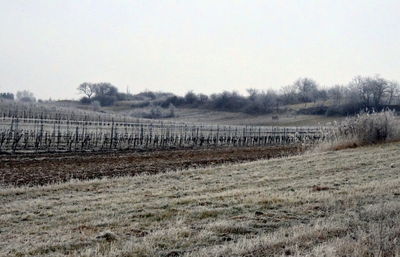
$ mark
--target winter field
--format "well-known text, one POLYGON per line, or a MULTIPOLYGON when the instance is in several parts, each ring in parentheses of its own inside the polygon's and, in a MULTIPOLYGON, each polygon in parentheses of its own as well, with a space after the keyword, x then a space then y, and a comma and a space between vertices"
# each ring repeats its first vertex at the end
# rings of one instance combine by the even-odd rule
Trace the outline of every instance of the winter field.
POLYGON ((0 256, 285 256, 399 256, 400 213, 400 178, 399 143, 390 143, 347 150, 322 152, 239 164, 223 165, 151 175, 142 174, 132 177, 98 179, 82 181, 72 181, 44 186, 22 187, 4 186, 0 192, 0 256))

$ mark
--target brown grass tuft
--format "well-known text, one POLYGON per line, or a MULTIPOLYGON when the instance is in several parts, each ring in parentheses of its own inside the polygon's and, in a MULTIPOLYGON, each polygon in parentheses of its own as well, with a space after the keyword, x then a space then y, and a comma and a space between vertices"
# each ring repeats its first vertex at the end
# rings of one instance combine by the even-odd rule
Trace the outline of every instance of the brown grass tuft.
POLYGON ((112 232, 110 231, 106 231, 100 234, 101 235, 96 236, 96 239, 105 240, 109 242, 118 240, 118 236, 112 232))

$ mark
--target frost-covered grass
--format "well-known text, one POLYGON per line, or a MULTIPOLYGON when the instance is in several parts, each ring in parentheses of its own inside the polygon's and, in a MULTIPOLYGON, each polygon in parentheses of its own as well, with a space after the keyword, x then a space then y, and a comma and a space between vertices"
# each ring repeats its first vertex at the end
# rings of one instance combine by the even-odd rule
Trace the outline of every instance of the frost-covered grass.
POLYGON ((285 158, 151 175, 87 181, 74 181, 42 187, 9 187, 0 189, 0 256, 7 256, 282 256, 286 255, 303 256, 399 256, 400 225, 400 144, 392 143, 338 151, 332 151, 285 158))

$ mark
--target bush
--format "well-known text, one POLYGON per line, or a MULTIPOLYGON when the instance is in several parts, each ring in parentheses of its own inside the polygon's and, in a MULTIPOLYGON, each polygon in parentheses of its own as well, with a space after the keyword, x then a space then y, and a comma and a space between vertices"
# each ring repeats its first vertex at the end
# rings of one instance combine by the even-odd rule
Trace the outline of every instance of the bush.
POLYGON ((354 117, 348 118, 340 123, 336 123, 330 130, 328 130, 324 140, 318 148, 327 148, 331 150, 336 150, 344 148, 354 147, 364 145, 373 144, 395 140, 400 140, 400 122, 393 111, 381 111, 383 112, 362 113, 354 117))
POLYGON ((83 104, 88 104, 86 105, 91 104, 92 100, 90 98, 86 97, 82 97, 80 100, 80 103, 83 104))
POLYGON ((96 96, 92 98, 93 101, 97 101, 101 103, 99 104, 102 106, 110 106, 114 105, 114 103, 117 99, 116 100, 116 96, 103 95, 99 96, 96 96))
POLYGON ((163 109, 159 106, 152 106, 152 107, 149 111, 145 112, 143 112, 139 115, 143 118, 152 119, 171 118, 176 117, 175 110, 176 109, 174 105, 172 104, 170 104, 167 110, 163 109))
POLYGON ((117 102, 118 101, 125 101, 132 100, 133 97, 134 96, 128 93, 122 93, 118 92, 116 95, 117 102))
POLYGON ((169 97, 161 103, 161 107, 166 108, 168 108, 172 103, 175 106, 181 106, 185 105, 185 98, 177 96, 171 96, 173 97, 169 97))
POLYGON ((340 128, 343 133, 354 135, 360 144, 368 144, 382 142, 399 138, 399 122, 395 115, 393 111, 384 111, 382 112, 368 113, 364 113, 360 114, 354 118, 346 120, 344 124, 340 128))
POLYGON ((187 92, 187 93, 184 98, 185 99, 185 103, 188 105, 195 105, 199 103, 199 99, 197 95, 191 91, 187 92))
POLYGON ((337 105, 329 106, 326 111, 326 116, 345 116, 354 115, 360 112, 364 107, 362 104, 356 102, 352 103, 351 102, 340 105, 337 105))
POLYGON ((223 93, 215 95, 212 95, 211 104, 212 108, 216 110, 227 111, 239 111, 244 109, 248 103, 247 98, 244 97, 240 95, 236 92, 232 92, 224 91, 223 93))
POLYGON ((16 95, 17 100, 23 102, 36 102, 36 98, 35 98, 33 93, 29 91, 25 90, 21 91, 18 91, 16 95))
POLYGON ((152 119, 156 119, 163 118, 164 116, 161 107, 157 106, 153 106, 150 110, 151 111, 146 112, 142 112, 141 115, 142 118, 152 119))
POLYGON ((140 98, 141 96, 141 100, 144 100, 146 98, 152 100, 156 99, 156 97, 157 97, 155 93, 150 91, 144 91, 146 92, 142 92, 134 96, 136 98, 140 98))

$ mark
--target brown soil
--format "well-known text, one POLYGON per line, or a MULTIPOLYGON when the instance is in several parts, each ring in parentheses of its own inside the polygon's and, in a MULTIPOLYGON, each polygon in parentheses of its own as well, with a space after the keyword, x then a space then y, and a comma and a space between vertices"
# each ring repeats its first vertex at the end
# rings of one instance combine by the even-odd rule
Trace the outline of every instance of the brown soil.
POLYGON ((147 173, 152 174, 174 170, 207 166, 226 163, 231 163, 278 157, 296 154, 302 151, 297 146, 275 146, 273 147, 222 148, 217 149, 177 150, 147 152, 113 153, 59 153, 30 155, 0 156, 0 184, 5 185, 14 185, 18 186, 23 185, 42 185, 59 182, 63 182, 72 179, 90 179, 106 177, 113 177, 135 175, 142 173, 147 173))

